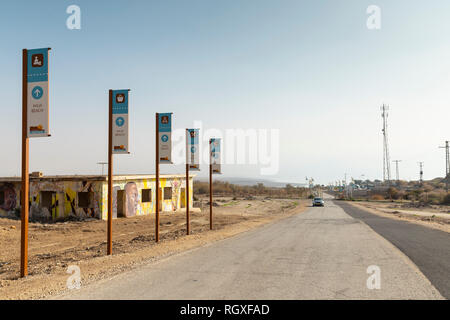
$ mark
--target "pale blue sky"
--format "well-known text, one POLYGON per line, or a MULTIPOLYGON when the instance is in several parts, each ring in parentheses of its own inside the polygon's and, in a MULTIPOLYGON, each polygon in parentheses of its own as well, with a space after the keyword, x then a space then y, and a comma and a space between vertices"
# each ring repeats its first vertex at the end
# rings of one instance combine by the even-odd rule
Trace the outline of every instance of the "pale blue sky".
MULTIPOLYGON (((191 127, 195 120, 202 121, 204 128, 280 129, 280 169, 278 175, 264 178, 303 182, 306 175, 323 184, 343 178, 345 173, 358 179, 362 174, 371 179, 382 177, 382 148, 380 104, 390 104, 390 148, 392 159, 401 159, 400 172, 402 178, 418 179, 418 161, 425 161, 425 179, 444 175, 444 151, 436 148, 450 138, 450 41, 450 2, 446 0, 425 1, 331 0, 326 1, 270 0, 61 1, 16 1, 2 2, 0 13, 0 52, 2 100, 1 105, 0 134, 3 138, 0 176, 20 175, 21 77, 21 48, 50 47, 50 122, 51 138, 31 139, 30 144, 30 171, 40 170, 45 174, 98 173, 102 170, 95 162, 106 160, 107 149, 107 89, 130 88, 130 156, 115 156, 115 173, 142 173, 154 171, 154 112, 174 112, 173 129, 191 127), (366 29, 367 7, 374 4, 382 9, 382 29, 375 31, 366 29), (81 6, 81 30, 68 30, 66 9, 71 3, 81 6)), ((259 177, 259 166, 224 166, 224 177, 259 177)), ((162 172, 183 172, 183 166, 162 166, 162 172)))

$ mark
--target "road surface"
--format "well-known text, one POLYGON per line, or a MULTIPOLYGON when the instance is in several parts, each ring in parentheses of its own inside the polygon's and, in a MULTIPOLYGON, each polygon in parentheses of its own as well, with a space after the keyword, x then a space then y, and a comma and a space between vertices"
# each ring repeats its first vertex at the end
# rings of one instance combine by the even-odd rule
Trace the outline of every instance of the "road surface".
POLYGON ((361 221, 350 216, 331 201, 326 201, 325 208, 310 208, 304 212, 265 226, 213 244, 134 269, 110 279, 95 283, 56 298, 61 299, 237 299, 420 299, 439 299, 443 298, 433 285, 403 253, 361 221), (380 289, 368 289, 367 280, 371 274, 367 274, 368 267, 374 265, 380 268, 380 289))
POLYGON ((356 219, 359 219, 398 248, 413 261, 422 272, 440 292, 445 298, 450 299, 450 234, 444 231, 428 228, 424 226, 404 221, 395 220, 379 216, 360 209, 341 201, 334 202, 344 209, 346 213, 356 219))

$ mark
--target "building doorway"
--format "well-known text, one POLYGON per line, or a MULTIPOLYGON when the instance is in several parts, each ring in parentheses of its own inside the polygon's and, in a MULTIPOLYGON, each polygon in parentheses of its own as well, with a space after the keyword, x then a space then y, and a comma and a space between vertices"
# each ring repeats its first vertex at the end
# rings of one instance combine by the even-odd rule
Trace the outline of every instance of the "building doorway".
POLYGON ((125 203, 126 203, 125 199, 126 193, 125 195, 125 190, 117 190, 117 217, 125 217, 125 203))
POLYGON ((186 190, 185 188, 181 188, 180 203, 180 208, 186 208, 186 190))

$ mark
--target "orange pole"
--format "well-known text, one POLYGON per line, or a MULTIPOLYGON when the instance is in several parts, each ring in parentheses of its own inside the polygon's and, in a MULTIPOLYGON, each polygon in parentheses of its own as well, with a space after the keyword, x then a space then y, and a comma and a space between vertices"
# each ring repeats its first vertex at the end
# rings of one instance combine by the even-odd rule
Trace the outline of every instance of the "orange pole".
POLYGON ((21 195, 21 253, 20 272, 20 276, 24 277, 28 275, 28 231, 29 209, 29 143, 27 127, 27 105, 28 81, 27 77, 28 69, 28 60, 27 62, 28 54, 27 49, 23 49, 23 66, 22 89, 22 172, 21 195))
POLYGON ((213 228, 213 194, 212 177, 212 164, 210 164, 210 168, 209 172, 210 178, 210 184, 209 188, 210 198, 210 230, 214 229, 213 228))
POLYGON ((107 236, 107 255, 112 255, 112 230, 113 208, 113 201, 112 197, 113 187, 113 162, 112 147, 113 149, 112 135, 113 117, 112 112, 113 106, 112 108, 113 102, 113 91, 109 89, 109 123, 108 128, 109 126, 108 141, 108 213, 107 236))
MULTIPOLYGON (((189 168, 189 164, 186 164, 186 221, 187 229, 186 227, 187 235, 191 234, 190 233, 190 226, 189 207, 189 168)), ((188 151, 187 149, 186 152, 188 151)))
POLYGON ((159 177, 159 124, 159 113, 156 113, 156 153, 155 151, 156 157, 155 165, 156 169, 156 199, 155 220, 155 241, 159 243, 159 217, 160 219, 159 213, 160 201, 159 196, 160 198, 159 177))

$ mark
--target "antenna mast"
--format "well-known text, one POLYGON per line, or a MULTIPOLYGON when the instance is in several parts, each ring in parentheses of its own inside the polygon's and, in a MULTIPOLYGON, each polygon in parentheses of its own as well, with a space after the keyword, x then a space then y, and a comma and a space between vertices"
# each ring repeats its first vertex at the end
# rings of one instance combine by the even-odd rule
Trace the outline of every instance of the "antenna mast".
POLYGON ((450 169, 450 162, 449 145, 449 141, 446 141, 445 146, 439 147, 440 148, 445 148, 446 150, 446 173, 445 177, 446 185, 446 189, 447 193, 449 191, 450 169))
POLYGON ((403 161, 401 160, 394 160, 392 161, 396 163, 396 177, 397 183, 398 185, 400 181, 399 174, 399 162, 403 161))
POLYGON ((383 181, 386 182, 386 180, 390 186, 391 179, 390 172, 390 160, 388 142, 388 135, 387 131, 388 127, 388 122, 387 124, 389 106, 384 105, 381 107, 382 113, 383 123, 383 127, 382 131, 383 135, 383 181))
POLYGON ((423 166, 424 162, 419 162, 420 168, 420 185, 423 185, 423 166))

